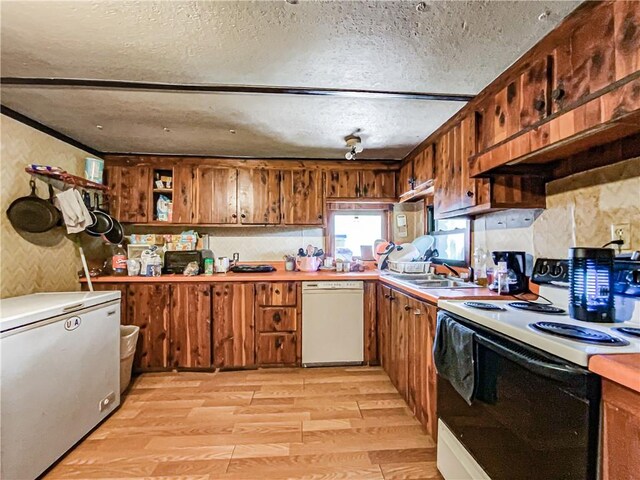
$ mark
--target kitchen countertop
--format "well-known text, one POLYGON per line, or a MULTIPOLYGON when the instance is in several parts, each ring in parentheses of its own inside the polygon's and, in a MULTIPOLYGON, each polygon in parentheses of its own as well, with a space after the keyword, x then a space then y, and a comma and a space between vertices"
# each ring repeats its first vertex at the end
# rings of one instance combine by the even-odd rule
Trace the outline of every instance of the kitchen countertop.
MULTIPOLYGON (((223 274, 188 276, 177 274, 168 274, 157 277, 127 276, 101 276, 92 278, 92 283, 182 283, 195 282, 199 283, 208 282, 234 282, 285 281, 306 281, 379 280, 385 284, 396 288, 416 298, 435 304, 440 299, 463 299, 467 298, 482 299, 500 299, 499 295, 484 287, 472 288, 442 288, 422 289, 413 287, 386 275, 382 275, 376 270, 368 270, 361 272, 338 273, 329 271, 307 272, 278 270, 274 272, 264 273, 236 273, 230 272, 223 274)), ((81 279, 81 283, 86 283, 86 279, 81 279)))
POLYGON ((615 382, 640 393, 640 354, 615 354, 611 355, 596 355, 590 358, 589 363, 589 370, 600 375, 601 377, 615 382))

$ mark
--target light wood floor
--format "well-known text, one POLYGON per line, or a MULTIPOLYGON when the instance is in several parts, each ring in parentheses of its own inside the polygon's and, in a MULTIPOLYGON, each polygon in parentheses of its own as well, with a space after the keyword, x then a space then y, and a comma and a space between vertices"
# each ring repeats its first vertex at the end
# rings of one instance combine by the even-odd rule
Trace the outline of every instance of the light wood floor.
POLYGON ((434 443, 411 413, 383 370, 376 368, 276 369, 238 372, 145 374, 137 378, 120 409, 56 465, 45 478, 50 479, 140 478, 198 480, 354 479, 361 480, 441 479, 436 469, 434 443))

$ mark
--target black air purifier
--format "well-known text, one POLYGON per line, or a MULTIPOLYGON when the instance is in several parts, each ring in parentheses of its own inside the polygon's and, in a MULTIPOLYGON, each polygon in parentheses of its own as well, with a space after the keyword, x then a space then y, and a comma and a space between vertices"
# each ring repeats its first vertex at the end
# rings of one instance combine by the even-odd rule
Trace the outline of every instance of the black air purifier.
POLYGON ((569 313, 571 318, 589 322, 613 322, 615 317, 613 290, 614 249, 607 248, 569 248, 569 278, 570 284, 569 313))

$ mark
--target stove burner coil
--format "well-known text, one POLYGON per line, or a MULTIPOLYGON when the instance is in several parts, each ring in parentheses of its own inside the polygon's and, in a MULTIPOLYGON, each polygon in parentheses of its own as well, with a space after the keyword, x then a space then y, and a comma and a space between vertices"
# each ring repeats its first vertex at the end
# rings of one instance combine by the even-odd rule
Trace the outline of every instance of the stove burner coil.
POLYGON ((529 325, 530 327, 543 332, 580 342, 603 345, 610 346, 623 346, 630 345, 628 341, 608 334, 608 333, 597 330, 575 325, 552 322, 537 322, 529 325))

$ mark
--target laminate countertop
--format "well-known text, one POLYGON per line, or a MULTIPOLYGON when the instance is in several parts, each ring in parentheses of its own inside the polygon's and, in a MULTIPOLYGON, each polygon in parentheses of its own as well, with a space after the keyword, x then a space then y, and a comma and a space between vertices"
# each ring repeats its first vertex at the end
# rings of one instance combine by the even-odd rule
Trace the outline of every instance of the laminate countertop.
MULTIPOLYGON (((378 280, 416 298, 435 304, 441 299, 496 299, 505 298, 484 287, 472 288, 443 288, 423 289, 410 286, 387 275, 382 275, 376 270, 368 270, 361 272, 340 273, 329 271, 307 272, 279 271, 264 273, 236 273, 230 272, 223 274, 188 276, 177 274, 169 274, 158 277, 126 276, 101 276, 92 278, 92 282, 97 284, 112 283, 205 283, 228 282, 250 282, 307 281, 339 281, 349 280, 374 281, 378 280)), ((86 283, 86 279, 82 279, 80 283, 86 283)))
POLYGON ((640 354, 614 354, 612 355, 596 355, 590 358, 589 363, 589 370, 600 375, 600 376, 640 393, 640 354))

